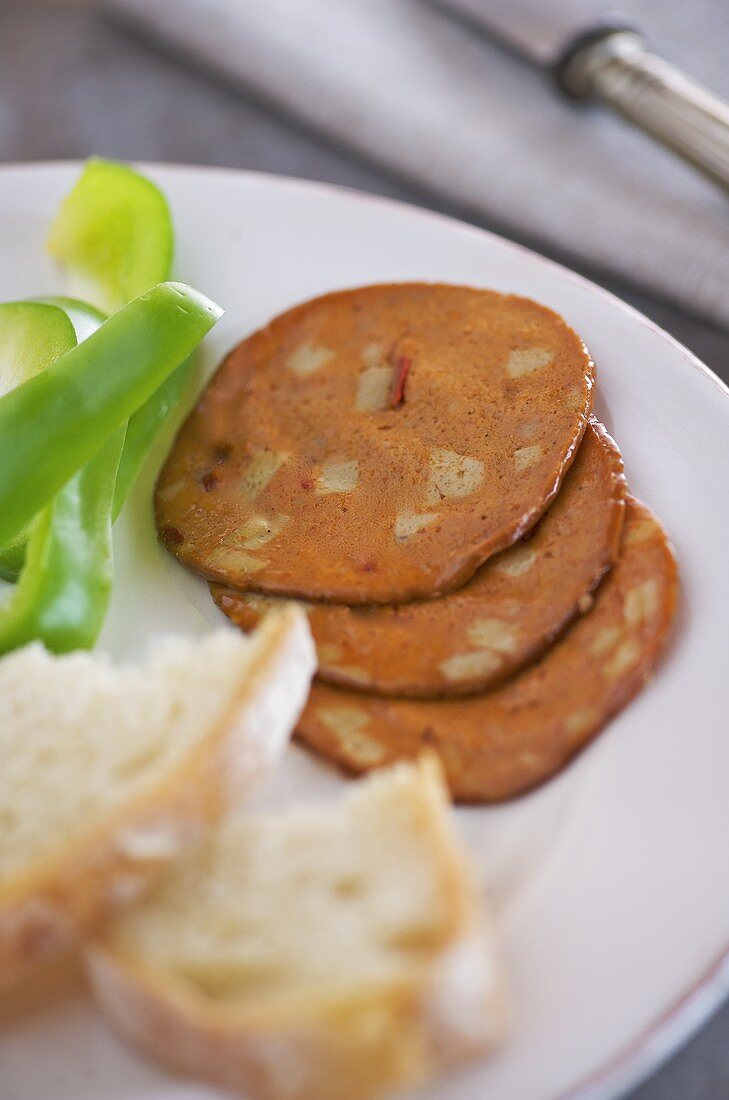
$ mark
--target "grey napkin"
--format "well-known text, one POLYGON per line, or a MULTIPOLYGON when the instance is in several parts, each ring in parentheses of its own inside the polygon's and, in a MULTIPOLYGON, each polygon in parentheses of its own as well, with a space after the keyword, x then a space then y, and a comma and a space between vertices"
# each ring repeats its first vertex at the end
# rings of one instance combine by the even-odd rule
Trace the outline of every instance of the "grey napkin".
MULTIPOLYGON (((251 88, 343 144, 432 193, 448 197, 487 225, 580 261, 716 321, 729 325, 729 197, 640 133, 602 110, 573 106, 553 93, 544 76, 420 0, 105 0, 113 12, 244 87, 251 88)), ((651 46, 729 99, 729 3, 725 0, 621 0, 621 9, 648 34, 651 46)))

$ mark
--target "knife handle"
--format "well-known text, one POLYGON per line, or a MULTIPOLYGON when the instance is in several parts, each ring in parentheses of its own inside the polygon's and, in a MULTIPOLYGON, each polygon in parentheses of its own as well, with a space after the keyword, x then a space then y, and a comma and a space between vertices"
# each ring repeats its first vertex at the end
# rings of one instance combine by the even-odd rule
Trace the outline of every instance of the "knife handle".
POLYGON ((729 104, 714 96, 674 67, 648 51, 641 37, 633 31, 619 30, 576 48, 560 67, 558 76, 563 89, 576 98, 596 98, 611 106, 624 117, 682 156, 724 188, 729 189, 729 104))

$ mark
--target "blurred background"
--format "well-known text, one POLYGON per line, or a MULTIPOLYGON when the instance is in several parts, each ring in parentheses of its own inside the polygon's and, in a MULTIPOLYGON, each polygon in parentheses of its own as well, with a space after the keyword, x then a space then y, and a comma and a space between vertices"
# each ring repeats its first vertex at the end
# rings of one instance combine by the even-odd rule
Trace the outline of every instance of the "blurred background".
MULTIPOLYGON (((579 270, 635 305, 729 381, 729 195, 605 110, 562 102, 541 74, 440 13, 411 0, 210 0, 216 19, 203 26, 192 0, 0 0, 0 161, 5 163, 98 155, 129 160, 224 165, 328 181, 417 203, 501 232, 579 270)), ((662 54, 729 99, 729 3, 725 0, 694 0, 679 7, 662 0, 636 0, 624 4, 662 54)), ((729 1007, 630 1100, 721 1100, 729 1095, 729 1007)))

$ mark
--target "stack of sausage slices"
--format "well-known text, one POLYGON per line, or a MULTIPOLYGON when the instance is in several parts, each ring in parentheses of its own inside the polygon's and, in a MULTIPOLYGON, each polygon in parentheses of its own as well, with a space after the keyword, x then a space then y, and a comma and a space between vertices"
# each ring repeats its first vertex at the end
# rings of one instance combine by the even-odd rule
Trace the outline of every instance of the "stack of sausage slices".
POLYGON ((618 447, 591 413, 595 367, 582 341, 557 313, 529 299, 461 286, 412 283, 364 287, 319 297, 280 316, 232 350, 182 429, 158 481, 155 510, 161 539, 180 560, 209 579, 216 604, 246 631, 285 597, 304 601, 318 649, 319 674, 297 732, 301 741, 350 772, 364 772, 431 747, 440 755, 454 799, 473 802, 500 801, 532 788, 564 766, 646 682, 668 634, 678 587, 674 555, 658 519, 628 493, 618 447))

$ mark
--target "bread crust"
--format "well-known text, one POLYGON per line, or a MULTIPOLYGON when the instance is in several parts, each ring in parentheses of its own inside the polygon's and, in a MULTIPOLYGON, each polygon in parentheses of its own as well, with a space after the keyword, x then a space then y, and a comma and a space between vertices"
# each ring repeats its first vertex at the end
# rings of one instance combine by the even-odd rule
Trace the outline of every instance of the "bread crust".
POLYGON ((135 793, 82 835, 13 877, 0 888, 0 988, 10 985, 33 964, 68 947, 82 935, 87 935, 103 920, 139 897, 163 868, 208 825, 215 822, 243 796, 254 780, 272 767, 287 744, 290 731, 305 701, 316 662, 306 619, 298 608, 288 606, 262 629, 248 675, 222 719, 160 780, 135 793))
POLYGON ((463 957, 471 986, 464 992, 445 960, 415 986, 379 990, 310 1021, 271 1021, 266 1025, 226 1023, 207 1015, 171 990, 162 991, 134 964, 98 947, 87 955, 87 969, 98 1004, 126 1039, 169 1068, 263 1100, 363 1100, 394 1088, 419 1084, 439 1074, 450 1065, 479 1054, 502 1040, 508 1017, 502 993, 493 986, 482 959, 483 951, 475 937, 464 936, 451 950, 463 957), (487 1016, 489 1027, 481 1029, 475 1023, 487 1016))
POLYGON ((470 874, 443 810, 445 790, 440 766, 433 757, 420 762, 437 812, 429 816, 433 856, 440 861, 453 911, 449 944, 417 972, 398 981, 331 996, 310 997, 264 1009, 215 1003, 178 977, 153 970, 115 946, 110 936, 96 942, 86 954, 86 967, 97 1002, 125 1038, 172 1069, 263 1100, 365 1100, 389 1090, 426 1081, 450 1065, 483 1052, 500 1042, 508 1025, 509 1013, 503 977, 488 927, 477 904, 470 874))

